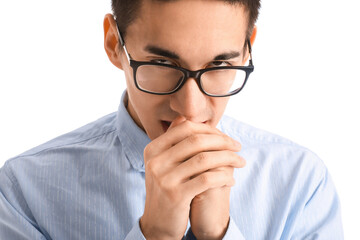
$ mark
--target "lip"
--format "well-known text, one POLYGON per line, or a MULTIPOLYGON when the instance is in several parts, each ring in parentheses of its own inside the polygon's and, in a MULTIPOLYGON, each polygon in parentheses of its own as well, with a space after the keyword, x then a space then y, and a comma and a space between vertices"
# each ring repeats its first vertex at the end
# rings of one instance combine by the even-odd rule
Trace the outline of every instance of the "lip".
MULTIPOLYGON (((161 124, 164 131, 165 133, 167 131, 170 126, 172 122, 173 121, 169 121, 161 120, 161 124)), ((203 121, 205 122, 201 122, 204 124, 205 124, 209 121, 203 121)))

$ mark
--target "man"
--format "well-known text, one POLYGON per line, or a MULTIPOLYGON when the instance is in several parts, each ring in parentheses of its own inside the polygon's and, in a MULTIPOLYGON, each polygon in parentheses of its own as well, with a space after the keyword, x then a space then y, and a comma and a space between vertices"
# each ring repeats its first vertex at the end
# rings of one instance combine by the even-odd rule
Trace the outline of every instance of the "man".
POLYGON ((255 22, 260 4, 255 0, 175 1, 158 0, 136 1, 113 1, 114 16, 109 14, 104 18, 105 49, 110 61, 125 73, 127 86, 117 113, 111 114, 72 132, 64 135, 7 161, 0 173, 0 239, 235 239, 342 239, 339 200, 326 168, 313 153, 285 139, 253 128, 222 115, 230 96, 241 91, 253 69, 251 48, 256 36, 255 22))

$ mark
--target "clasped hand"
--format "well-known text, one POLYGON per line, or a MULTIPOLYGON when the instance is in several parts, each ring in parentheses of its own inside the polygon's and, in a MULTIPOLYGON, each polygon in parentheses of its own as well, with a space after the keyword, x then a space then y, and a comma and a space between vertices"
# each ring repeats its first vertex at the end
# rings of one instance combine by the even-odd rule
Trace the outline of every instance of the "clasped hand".
POLYGON ((148 144, 144 151, 145 171, 146 197, 144 213, 140 220, 140 227, 146 239, 181 239, 185 233, 188 221, 190 219, 191 228, 197 239, 221 239, 225 234, 229 221, 229 207, 230 189, 235 183, 233 176, 233 169, 245 166, 245 160, 235 153, 242 147, 239 143, 217 129, 201 123, 194 123, 177 117, 165 133, 148 144))

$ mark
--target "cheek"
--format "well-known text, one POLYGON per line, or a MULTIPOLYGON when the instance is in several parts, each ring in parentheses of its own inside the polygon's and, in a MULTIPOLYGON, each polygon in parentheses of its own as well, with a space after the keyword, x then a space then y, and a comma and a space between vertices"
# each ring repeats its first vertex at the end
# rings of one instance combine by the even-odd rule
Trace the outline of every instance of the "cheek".
POLYGON ((157 113, 157 109, 158 103, 152 98, 150 94, 144 93, 137 89, 133 89, 131 98, 134 109, 136 113, 144 125, 144 121, 148 121, 153 118, 156 113, 157 113))
POLYGON ((141 124, 147 133, 152 130, 151 129, 160 127, 155 124, 158 124, 159 120, 168 110, 168 105, 164 97, 150 94, 142 92, 137 89, 133 89, 131 99, 133 106, 135 112, 141 124))
POLYGON ((211 125, 215 127, 217 125, 221 118, 226 108, 227 104, 229 100, 229 97, 225 97, 227 98, 213 98, 211 102, 211 105, 213 113, 213 117, 211 125))
POLYGON ((134 81, 132 77, 132 69, 128 69, 125 73, 126 77, 126 81, 127 89, 128 96, 134 111, 138 116, 144 115, 143 112, 147 110, 151 105, 151 98, 150 94, 148 94, 137 89, 135 85, 134 81))

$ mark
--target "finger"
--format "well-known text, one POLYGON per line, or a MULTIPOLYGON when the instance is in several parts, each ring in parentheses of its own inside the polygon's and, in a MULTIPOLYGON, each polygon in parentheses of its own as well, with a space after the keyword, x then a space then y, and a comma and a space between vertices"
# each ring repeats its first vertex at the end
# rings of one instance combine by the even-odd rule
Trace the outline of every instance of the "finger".
POLYGON ((195 196, 200 194, 210 189, 223 187, 226 186, 230 187, 235 185, 235 180, 232 175, 226 173, 222 171, 210 171, 201 174, 194 178, 188 181, 182 185, 182 190, 184 193, 186 198, 191 199, 193 199, 195 196))
POLYGON ((186 121, 187 121, 185 117, 181 116, 179 116, 175 118, 170 125, 168 129, 169 130, 170 130, 182 123, 186 121))
POLYGON ((206 134, 212 134, 225 135, 217 129, 202 123, 194 123, 189 121, 185 121, 180 123, 174 123, 174 126, 165 133, 152 141, 151 143, 146 146, 145 151, 145 156, 150 158, 159 154, 170 148, 183 140, 189 136, 201 133, 206 134))
POLYGON ((235 152, 240 151, 241 147, 239 143, 235 141, 231 138, 224 134, 220 135, 214 134, 196 134, 188 137, 166 151, 160 154, 161 157, 165 159, 173 159, 170 161, 179 163, 185 161, 198 154, 202 152, 216 151, 220 151, 227 150, 235 152))
POLYGON ((214 151, 210 152, 202 152, 198 154, 186 161, 179 165, 171 171, 175 174, 180 177, 180 181, 185 182, 192 178, 193 178, 202 173, 207 171, 223 169, 223 167, 240 168, 245 167, 245 159, 244 159, 235 153, 231 151, 214 151))

